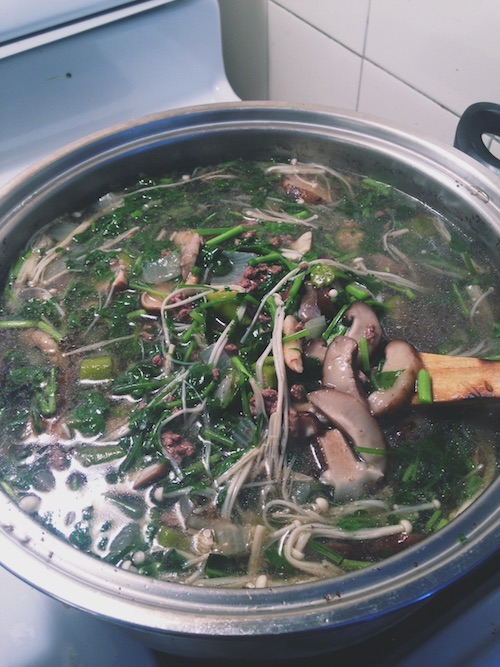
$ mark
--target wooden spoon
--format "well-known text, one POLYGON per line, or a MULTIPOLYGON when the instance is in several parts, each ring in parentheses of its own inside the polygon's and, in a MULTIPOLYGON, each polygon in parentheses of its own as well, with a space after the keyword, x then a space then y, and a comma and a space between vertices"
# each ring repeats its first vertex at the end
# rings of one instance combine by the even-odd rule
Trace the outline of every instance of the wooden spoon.
MULTIPOLYGON (((427 353, 419 353, 423 366, 431 375, 433 403, 442 403, 469 400, 500 398, 500 362, 468 357, 458 357, 427 353)), ((420 404, 416 393, 412 402, 415 406, 420 404)))

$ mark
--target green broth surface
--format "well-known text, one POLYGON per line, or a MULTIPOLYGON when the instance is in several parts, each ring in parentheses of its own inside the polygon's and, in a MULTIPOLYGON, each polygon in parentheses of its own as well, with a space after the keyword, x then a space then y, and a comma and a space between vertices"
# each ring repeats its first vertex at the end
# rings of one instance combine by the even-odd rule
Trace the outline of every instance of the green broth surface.
POLYGON ((293 160, 288 163, 238 161, 142 181, 120 193, 109 193, 89 209, 65 215, 36 235, 12 269, 0 303, 0 361, 1 487, 32 517, 82 551, 139 574, 194 585, 236 587, 266 587, 335 576, 372 565, 436 533, 476 498, 497 477, 498 414, 488 401, 468 401, 468 406, 432 405, 432 395, 420 396, 417 378, 397 408, 374 415, 371 402, 378 391, 383 398, 409 371, 407 367, 384 369, 389 342, 400 339, 409 351, 492 358, 500 354, 499 275, 492 261, 460 229, 423 204, 381 182, 293 160), (352 356, 342 357, 343 375, 356 395, 327 379, 324 359, 327 349, 340 343, 352 346, 352 356), (372 324, 354 339, 353 305, 371 314, 383 332, 374 343, 372 324), (340 416, 318 406, 325 395, 340 416), (346 413, 359 408, 359 417, 346 424, 346 413))

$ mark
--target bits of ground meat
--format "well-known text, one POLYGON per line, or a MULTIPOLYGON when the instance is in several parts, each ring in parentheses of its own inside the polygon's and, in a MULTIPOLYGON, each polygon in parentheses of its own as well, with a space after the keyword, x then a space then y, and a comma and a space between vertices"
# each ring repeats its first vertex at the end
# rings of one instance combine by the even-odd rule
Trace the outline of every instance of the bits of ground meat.
POLYGON ((148 340, 149 341, 154 339, 155 337, 155 327, 151 324, 147 323, 149 324, 144 324, 141 328, 141 335, 144 340, 148 340))
MULTIPOLYGON (((192 307, 189 305, 183 305, 178 308, 174 308, 171 312, 176 319, 180 322, 185 322, 191 319, 191 315, 192 307)), ((173 304, 182 302, 186 297, 180 293, 169 300, 169 304, 173 304)))
POLYGON ((237 354, 238 352, 238 348, 236 344, 234 343, 226 343, 225 347, 224 345, 224 350, 229 356, 233 356, 237 354))
POLYGON ((272 275, 277 275, 283 271, 283 267, 279 265, 258 264, 257 266, 250 266, 245 269, 240 283, 241 286, 245 291, 250 292, 254 291, 268 279, 272 275))
POLYGON ((172 459, 179 463, 181 463, 187 458, 191 457, 195 452, 195 446, 188 440, 181 435, 176 433, 167 431, 161 434, 161 442, 167 457, 172 459))
POLYGON ((282 235, 280 236, 274 237, 270 240, 270 244, 278 248, 287 247, 291 244, 293 240, 291 236, 289 235, 282 235))
POLYGON ((191 319, 191 308, 189 307, 182 307, 175 311, 175 313, 176 319, 180 322, 185 322, 191 319))
POLYGON ((235 245, 240 245, 246 241, 250 241, 256 238, 256 231, 254 230, 249 230, 244 232, 243 232, 239 238, 235 240, 235 245))
POLYGON ((306 400, 306 390, 304 386, 300 384, 294 384, 290 386, 290 394, 293 400, 301 402, 306 400))
MULTIPOLYGON (((262 389, 262 395, 264 403, 266 413, 268 416, 275 412, 277 407, 278 392, 275 390, 270 388, 262 389)), ((250 410, 254 416, 257 414, 255 404, 255 400, 253 396, 250 400, 250 410)))
POLYGON ((354 252, 358 250, 360 245, 364 238, 364 233, 356 222, 352 220, 346 220, 341 228, 339 229, 335 235, 335 240, 340 249, 346 252, 354 252))

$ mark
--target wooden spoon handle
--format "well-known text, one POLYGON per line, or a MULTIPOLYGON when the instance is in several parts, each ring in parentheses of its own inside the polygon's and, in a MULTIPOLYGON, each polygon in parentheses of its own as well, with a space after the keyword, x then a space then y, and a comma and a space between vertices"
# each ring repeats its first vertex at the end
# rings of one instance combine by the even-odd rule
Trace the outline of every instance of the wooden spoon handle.
MULTIPOLYGON (((419 353, 423 365, 431 375, 433 401, 438 403, 459 401, 475 399, 483 399, 500 398, 500 361, 494 361, 468 357, 458 357, 427 353, 419 353)), ((415 396, 413 403, 418 404, 418 396, 415 396)))

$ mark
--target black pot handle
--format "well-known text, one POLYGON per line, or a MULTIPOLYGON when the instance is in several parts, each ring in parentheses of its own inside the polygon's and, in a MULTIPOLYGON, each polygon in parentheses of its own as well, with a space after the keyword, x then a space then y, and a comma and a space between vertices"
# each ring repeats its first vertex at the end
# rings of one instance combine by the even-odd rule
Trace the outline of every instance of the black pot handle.
POLYGON ((454 142, 454 146, 480 162, 494 171, 500 176, 500 160, 491 153, 486 146, 483 139, 483 134, 490 134, 500 137, 500 105, 486 102, 480 102, 470 106, 465 110, 458 123, 454 142))

